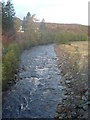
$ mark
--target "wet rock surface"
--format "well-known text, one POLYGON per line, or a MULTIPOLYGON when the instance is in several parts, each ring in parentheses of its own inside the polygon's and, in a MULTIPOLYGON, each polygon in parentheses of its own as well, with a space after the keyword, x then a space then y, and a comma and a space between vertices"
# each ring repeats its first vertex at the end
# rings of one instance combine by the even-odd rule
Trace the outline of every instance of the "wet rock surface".
MULTIPOLYGON (((57 105, 62 98, 63 94, 63 88, 60 82, 61 78, 60 71, 57 66, 57 59, 56 55, 54 51, 54 45, 45 45, 47 46, 43 46, 33 47, 32 49, 24 51, 24 52, 21 56, 21 62, 18 75, 19 75, 19 81, 14 85, 9 93, 8 92, 7 98, 3 105, 3 109, 2 114, 3 112, 3 118, 53 118, 55 114, 57 105)), ((68 83, 69 85, 69 80, 68 83)))

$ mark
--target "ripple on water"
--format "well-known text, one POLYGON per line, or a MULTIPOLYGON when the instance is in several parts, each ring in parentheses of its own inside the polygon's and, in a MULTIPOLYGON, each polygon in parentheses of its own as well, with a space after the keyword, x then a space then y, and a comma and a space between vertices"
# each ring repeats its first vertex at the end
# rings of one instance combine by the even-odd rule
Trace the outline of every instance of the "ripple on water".
POLYGON ((43 92, 43 96, 46 97, 50 94, 50 90, 48 88, 47 90, 43 92))
POLYGON ((38 73, 37 74, 42 76, 43 75, 47 74, 49 69, 50 68, 43 68, 39 69, 41 68, 37 68, 34 70, 38 73))

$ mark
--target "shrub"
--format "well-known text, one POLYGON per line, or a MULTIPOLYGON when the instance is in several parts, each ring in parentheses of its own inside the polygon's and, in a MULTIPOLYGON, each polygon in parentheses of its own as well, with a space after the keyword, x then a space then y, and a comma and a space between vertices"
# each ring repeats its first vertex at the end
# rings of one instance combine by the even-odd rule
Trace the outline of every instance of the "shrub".
POLYGON ((20 47, 20 45, 16 43, 12 44, 10 44, 7 49, 7 52, 12 51, 13 51, 14 54, 16 58, 19 58, 20 54, 22 50, 20 47))
POLYGON ((4 55, 3 59, 2 68, 2 86, 3 90, 7 88, 7 86, 8 82, 14 78, 14 75, 16 71, 16 67, 17 68, 19 63, 18 58, 14 50, 12 49, 8 50, 8 52, 4 55))
POLYGON ((64 32, 60 32, 56 33, 55 37, 55 41, 53 42, 60 43, 64 43, 64 44, 69 42, 72 41, 84 41, 88 40, 88 39, 87 35, 82 33, 83 34, 79 34, 71 32, 63 31, 64 32))

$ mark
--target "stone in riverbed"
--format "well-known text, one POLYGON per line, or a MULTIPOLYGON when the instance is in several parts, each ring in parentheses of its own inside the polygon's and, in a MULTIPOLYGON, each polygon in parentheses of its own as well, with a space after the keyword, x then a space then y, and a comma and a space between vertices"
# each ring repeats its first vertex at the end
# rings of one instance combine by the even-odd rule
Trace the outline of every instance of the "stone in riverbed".
POLYGON ((59 118, 59 114, 57 112, 54 117, 55 119, 59 118))
POLYGON ((59 120, 62 120, 62 117, 60 115, 59 120))
POLYGON ((67 89, 68 88, 64 87, 62 89, 63 91, 67 89))
POLYGON ((75 111, 72 111, 71 114, 72 119, 73 118, 77 117, 77 115, 75 111))
POLYGON ((83 116, 84 114, 84 110, 82 109, 80 109, 78 110, 79 116, 83 116))
POLYGON ((9 81, 8 84, 12 84, 12 81, 9 81))
POLYGON ((61 64, 57 67, 61 68, 61 64))
POLYGON ((82 100, 85 101, 88 99, 84 96, 82 96, 82 100))
POLYGON ((66 78, 65 80, 65 76, 63 76, 60 82, 62 83, 65 82, 66 78))
POLYGON ((67 100, 68 96, 66 94, 63 98, 63 100, 67 100))
POLYGON ((71 95, 75 94, 73 93, 75 92, 71 92, 71 95))
POLYGON ((24 78, 20 77, 20 81, 21 80, 24 78))
POLYGON ((26 71, 26 69, 24 65, 22 67, 23 72, 24 71, 26 71))
POLYGON ((52 59, 56 60, 59 58, 55 57, 52 59))
POLYGON ((47 79, 51 79, 53 77, 49 75, 48 75, 47 79))
POLYGON ((70 76, 70 80, 74 77, 70 76))
POLYGON ((88 110, 88 105, 84 104, 86 105, 83 105, 83 110, 86 111, 88 110))
POLYGON ((68 80, 67 79, 66 84, 70 84, 70 81, 68 80))
POLYGON ((64 95, 69 95, 69 93, 70 92, 66 91, 65 90, 64 95))
POLYGON ((58 107, 56 111, 57 113, 61 113, 62 109, 61 107, 58 107))

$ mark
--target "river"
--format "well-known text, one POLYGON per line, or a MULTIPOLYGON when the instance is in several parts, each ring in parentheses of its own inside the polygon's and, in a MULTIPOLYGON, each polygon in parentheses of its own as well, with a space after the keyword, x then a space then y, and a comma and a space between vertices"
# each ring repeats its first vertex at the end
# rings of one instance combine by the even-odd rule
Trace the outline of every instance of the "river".
POLYGON ((60 71, 58 68, 57 64, 58 56, 57 58, 54 49, 54 44, 50 44, 52 45, 45 45, 41 46, 33 47, 29 50, 25 50, 22 54, 20 60, 20 64, 19 71, 18 76, 19 74, 19 79, 17 83, 14 85, 13 86, 10 92, 8 93, 7 98, 7 99, 3 105, 2 113, 3 118, 54 118, 55 112, 56 112, 56 108, 59 102, 62 98, 63 94, 62 90, 63 88, 60 82, 61 78, 60 71))

